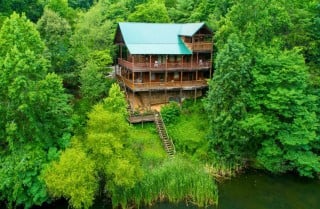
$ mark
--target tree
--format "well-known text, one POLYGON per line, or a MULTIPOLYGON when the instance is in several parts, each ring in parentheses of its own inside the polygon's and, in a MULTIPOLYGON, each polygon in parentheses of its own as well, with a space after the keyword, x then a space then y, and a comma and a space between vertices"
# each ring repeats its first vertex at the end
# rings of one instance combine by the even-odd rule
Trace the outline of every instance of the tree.
POLYGON ((250 72, 252 63, 249 50, 240 42, 236 34, 231 34, 228 39, 227 43, 220 49, 215 62, 216 71, 214 76, 209 85, 209 92, 205 102, 206 109, 208 113, 211 124, 210 148, 210 152, 215 161, 223 164, 229 162, 236 164, 242 164, 243 159, 248 156, 249 149, 248 151, 250 137, 244 135, 244 131, 240 127, 241 121, 245 119, 247 114, 247 97, 250 90, 251 74, 250 72))
POLYGON ((111 58, 113 46, 113 42, 114 32, 112 32, 113 23, 107 18, 107 14, 106 10, 109 5, 109 1, 99 1, 97 4, 90 8, 90 10, 82 15, 79 20, 75 27, 74 35, 72 36, 71 41, 72 47, 71 52, 75 58, 79 69, 83 69, 88 61, 97 65, 102 69, 100 70, 105 70, 107 66, 111 64, 112 59, 111 58))
POLYGON ((43 10, 43 6, 44 6, 40 0, 4 0, 2 1, 1 2, 0 13, 4 14, 7 16, 11 15, 14 12, 21 13, 25 13, 28 18, 34 22, 35 22, 41 17, 43 10))
POLYGON ((42 149, 35 145, 29 144, 14 150, 13 152, 4 154, 2 149, 1 152, 2 152, 0 160, 0 192, 1 190, 0 200, 7 203, 7 208, 13 208, 17 205, 24 205, 24 208, 30 208, 34 205, 42 205, 42 203, 48 200, 48 196, 45 185, 41 178, 39 178, 40 173, 46 164, 47 162, 47 153, 42 149))
POLYGON ((197 6, 197 1, 193 0, 177 0, 176 2, 176 6, 172 8, 169 9, 169 15, 172 21, 175 22, 182 23, 186 23, 190 22, 190 17, 192 16, 192 12, 194 11, 197 6))
POLYGON ((75 9, 79 8, 88 9, 93 5, 94 1, 95 0, 68 0, 69 5, 73 8, 75 9))
POLYGON ((47 2, 45 8, 55 12, 56 13, 61 17, 67 20, 73 26, 76 20, 77 16, 77 14, 75 10, 74 10, 70 7, 69 6, 68 0, 49 0, 51 1, 47 2))
MULTIPOLYGON (((292 12, 303 7, 300 1, 289 1, 298 7, 294 8, 281 1, 243 1, 233 4, 226 16, 219 23, 219 28, 215 36, 218 53, 215 60, 216 66, 215 76, 211 82, 207 102, 212 131, 211 142, 211 152, 214 158, 225 159, 228 163, 249 157, 261 167, 275 173, 291 171, 297 171, 300 175, 312 177, 319 172, 319 143, 317 133, 319 121, 316 116, 316 109, 317 93, 310 84, 308 69, 304 63, 304 59, 294 45, 299 45, 300 38, 295 40, 288 37, 299 37, 299 31, 294 24, 306 17, 303 11, 296 12, 301 19, 297 21, 292 12), (237 47, 230 51, 226 55, 226 49, 232 45, 237 47), (236 35, 239 39, 230 42, 230 38, 236 35), (237 59, 228 59, 232 57, 237 59), (298 41, 294 44, 289 44, 298 41)), ((305 19, 308 25, 310 21, 305 19)))
POLYGON ((88 209, 92 205, 96 195, 98 186, 98 176, 95 168, 95 164, 94 160, 90 159, 80 146, 73 145, 75 146, 73 148, 69 148, 61 154, 59 161, 53 162, 44 172, 43 177, 45 181, 46 185, 51 196, 55 198, 59 198, 63 197, 69 200, 69 205, 76 209, 81 209, 83 208, 88 209))
POLYGON ((124 94, 121 90, 119 85, 117 84, 112 84, 112 85, 109 91, 109 95, 104 101, 104 106, 108 111, 113 112, 117 112, 121 114, 124 118, 127 116, 127 102, 124 94))
POLYGON ((317 98, 313 95, 307 94, 308 79, 307 69, 305 65, 304 60, 297 50, 285 51, 281 51, 277 48, 266 48, 258 51, 255 68, 253 70, 254 86, 250 104, 251 110, 245 124, 246 128, 250 130, 254 130, 255 138, 259 138, 262 142, 262 147, 258 151, 257 161, 268 170, 275 172, 284 172, 293 170, 297 170, 301 176, 307 176, 312 177, 320 171, 320 157, 317 155, 319 142, 316 138, 317 120, 315 110, 317 98), (265 124, 263 127, 261 121, 265 124))
POLYGON ((6 19, 0 31, 0 118, 1 116, 0 127, 1 133, 0 138, 0 142, 2 146, 0 150, 1 156, 1 168, 6 168, 6 164, 11 164, 10 170, 0 169, 0 175, 2 179, 0 187, 1 199, 6 199, 9 205, 23 205, 27 208, 31 207, 33 204, 40 205, 48 199, 44 183, 39 180, 39 175, 45 164, 52 159, 46 156, 49 150, 58 150, 65 147, 69 142, 71 122, 70 118, 71 108, 68 103, 68 97, 64 92, 62 85, 62 81, 56 74, 47 74, 47 69, 50 63, 45 58, 45 48, 35 27, 24 15, 20 16, 14 12, 10 18, 6 19))
POLYGON ((131 147, 130 137, 129 133, 130 127, 126 120, 124 112, 126 109, 126 102, 123 94, 117 84, 113 84, 109 91, 109 95, 103 103, 95 105, 88 115, 88 119, 86 131, 83 137, 74 138, 71 147, 66 150, 61 156, 60 160, 51 164, 48 169, 44 172, 44 179, 49 189, 50 194, 56 197, 64 197, 68 199, 71 206, 77 208, 88 208, 93 204, 93 200, 98 193, 113 198, 119 190, 125 191, 133 188, 137 181, 142 178, 142 174, 138 157, 131 147), (85 170, 88 172, 82 172, 82 175, 76 175, 81 170, 85 170), (74 161, 84 164, 80 168, 74 161), (68 181, 62 181, 65 177, 68 181))
POLYGON ((168 12, 165 5, 164 1, 159 0, 157 1, 148 1, 147 3, 141 4, 135 7, 135 11, 129 15, 128 20, 132 22, 141 22, 162 23, 166 23, 170 22, 170 19, 168 15, 168 12))
POLYGON ((72 33, 71 28, 67 20, 63 18, 55 12, 48 9, 45 9, 43 16, 39 20, 37 24, 37 28, 39 32, 50 52, 51 64, 52 71, 61 74, 70 72, 71 64, 72 61, 69 52, 70 42, 70 38, 72 33))
POLYGON ((81 88, 80 86, 81 94, 85 100, 86 98, 92 104, 93 104, 99 101, 106 94, 109 89, 109 85, 108 81, 105 77, 101 71, 99 71, 99 67, 94 63, 88 62, 84 69, 81 70, 80 74, 80 78, 81 88))

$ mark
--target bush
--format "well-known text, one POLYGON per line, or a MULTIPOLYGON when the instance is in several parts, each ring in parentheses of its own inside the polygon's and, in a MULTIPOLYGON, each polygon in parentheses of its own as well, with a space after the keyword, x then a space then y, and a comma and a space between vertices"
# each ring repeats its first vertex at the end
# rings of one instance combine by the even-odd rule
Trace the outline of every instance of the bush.
POLYGON ((170 102, 170 103, 166 105, 161 108, 161 113, 163 120, 166 124, 173 123, 177 120, 177 118, 180 114, 181 112, 179 104, 175 102, 170 102))

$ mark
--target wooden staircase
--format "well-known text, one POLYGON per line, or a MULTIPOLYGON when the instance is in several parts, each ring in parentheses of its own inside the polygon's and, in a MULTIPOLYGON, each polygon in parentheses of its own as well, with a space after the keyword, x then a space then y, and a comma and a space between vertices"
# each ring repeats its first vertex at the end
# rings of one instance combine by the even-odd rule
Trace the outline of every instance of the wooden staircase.
POLYGON ((175 154, 175 148, 172 140, 168 135, 166 128, 161 115, 159 112, 156 112, 155 115, 155 122, 158 133, 163 143, 164 148, 170 158, 173 158, 175 154))
POLYGON ((121 78, 122 77, 117 77, 117 79, 121 89, 124 91, 126 98, 128 102, 127 110, 129 114, 128 121, 131 123, 135 123, 153 121, 156 125, 157 130, 160 137, 163 143, 164 148, 170 158, 173 158, 176 152, 175 147, 172 140, 168 135, 166 128, 161 115, 160 112, 155 112, 154 115, 149 115, 152 117, 146 116, 134 116, 134 113, 130 103, 129 96, 127 92, 126 86, 121 78))

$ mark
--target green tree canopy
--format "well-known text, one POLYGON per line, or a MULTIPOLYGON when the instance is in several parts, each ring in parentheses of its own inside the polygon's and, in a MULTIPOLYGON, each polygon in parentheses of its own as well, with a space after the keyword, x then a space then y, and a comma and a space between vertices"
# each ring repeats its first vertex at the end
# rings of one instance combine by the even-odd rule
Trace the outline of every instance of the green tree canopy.
POLYGON ((296 50, 286 51, 281 51, 276 48, 268 48, 257 51, 256 64, 253 70, 253 91, 250 103, 251 110, 247 119, 243 124, 247 130, 254 130, 255 138, 262 140, 262 148, 258 150, 258 162, 269 171, 276 172, 284 172, 292 170, 297 170, 301 176, 307 176, 311 177, 320 171, 320 158, 317 154, 317 148, 320 142, 316 140, 317 119, 315 112, 316 97, 307 93, 308 79, 307 69, 305 65, 303 57, 296 50), (265 123, 265 127, 261 123, 265 123))
POLYGON ((37 28, 39 32, 50 52, 51 64, 52 71, 60 74, 62 73, 66 73, 70 71, 70 66, 71 58, 68 51, 70 46, 70 38, 72 33, 71 28, 67 20, 63 18, 55 12, 48 9, 45 9, 43 16, 39 20, 37 24, 37 28))
POLYGON ((41 17, 43 10, 43 5, 44 7, 42 0, 1 0, 0 2, 1 6, 0 9, 0 13, 7 15, 5 16, 9 16, 14 12, 21 13, 25 13, 28 18, 34 22, 35 22, 41 17))
POLYGON ((82 14, 77 24, 76 23, 74 34, 71 39, 72 47, 72 52, 77 62, 79 68, 83 68, 88 61, 96 63, 101 69, 105 69, 112 61, 110 53, 112 53, 114 32, 112 31, 113 23, 107 19, 107 15, 108 15, 106 11, 109 5, 109 1, 100 1, 92 7, 90 9, 88 12, 82 14))
POLYGON ((159 0, 157 1, 148 1, 147 3, 141 4, 135 7, 135 11, 128 16, 128 20, 132 22, 142 22, 161 23, 165 23, 170 22, 170 18, 169 18, 167 9, 165 5, 164 1, 159 0))
POLYGON ((47 74, 47 70, 49 63, 44 56, 45 48, 35 27, 25 16, 14 13, 4 23, 0 31, 0 118, 1 116, 0 125, 1 160, 0 171, 1 181, 0 186, 1 200, 7 200, 9 207, 17 205, 24 205, 25 208, 30 208, 33 204, 40 205, 48 199, 44 183, 39 180, 40 173, 46 163, 52 159, 46 154, 50 150, 56 150, 66 147, 69 141, 71 121, 70 118, 71 108, 68 103, 68 97, 64 92, 61 78, 54 74, 47 74), (6 167, 9 163, 11 167, 6 167))
POLYGON ((240 163, 248 153, 249 139, 239 127, 240 122, 246 117, 247 112, 246 108, 247 104, 247 97, 250 90, 251 74, 250 72, 252 63, 249 50, 241 42, 236 34, 231 34, 226 44, 220 49, 215 62, 216 71, 214 77, 210 82, 210 90, 206 102, 206 107, 212 125, 210 147, 214 159, 218 162, 224 163, 229 162, 236 163, 240 163))

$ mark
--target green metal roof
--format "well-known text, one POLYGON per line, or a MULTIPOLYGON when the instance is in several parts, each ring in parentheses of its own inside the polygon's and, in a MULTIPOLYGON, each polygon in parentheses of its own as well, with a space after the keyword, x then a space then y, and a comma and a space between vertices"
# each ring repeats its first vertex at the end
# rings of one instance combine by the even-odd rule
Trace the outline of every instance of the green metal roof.
POLYGON ((205 23, 174 24, 166 23, 131 23, 127 22, 125 23, 119 23, 119 27, 118 30, 120 30, 124 41, 128 49, 131 54, 161 54, 188 55, 193 53, 183 42, 179 36, 191 36, 195 34, 205 23))
POLYGON ((179 35, 184 36, 192 36, 205 24, 203 23, 186 23, 188 24, 183 24, 181 25, 181 29, 179 33, 179 35))

